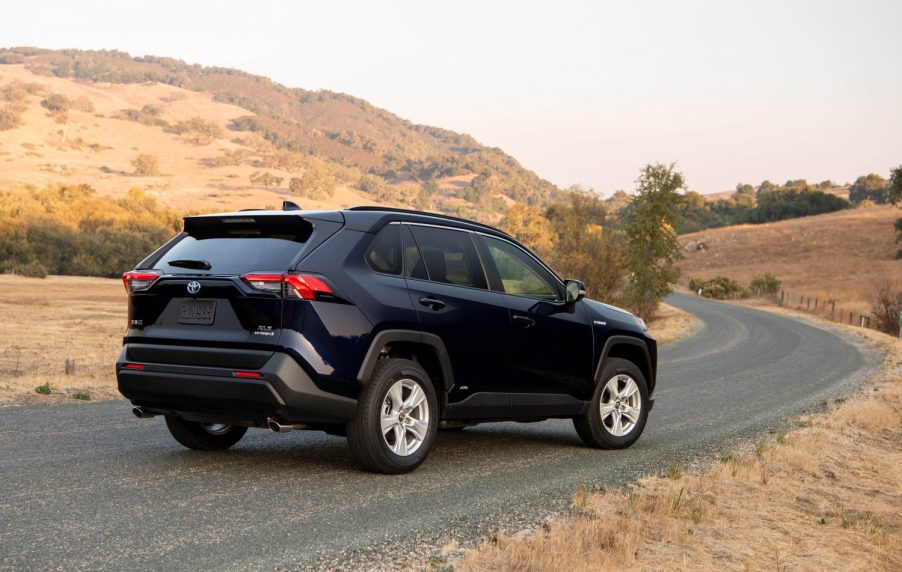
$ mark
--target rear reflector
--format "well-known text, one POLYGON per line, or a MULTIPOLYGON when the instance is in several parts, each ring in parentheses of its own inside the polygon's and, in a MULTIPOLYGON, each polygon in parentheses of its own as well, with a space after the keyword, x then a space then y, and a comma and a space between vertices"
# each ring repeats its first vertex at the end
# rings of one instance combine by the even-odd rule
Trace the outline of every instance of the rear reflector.
POLYGON ((129 363, 124 365, 126 369, 138 370, 142 370, 144 369, 144 365, 140 364, 129 363))
POLYGON ((243 275, 242 279, 255 289, 277 293, 281 293, 284 298, 299 298, 307 300, 315 300, 319 294, 331 295, 334 291, 322 280, 312 275, 292 274, 251 273, 243 275))
POLYGON ((262 374, 257 372, 239 371, 234 371, 232 375, 236 377, 247 378, 263 378, 262 374))
POLYGON ((138 291, 145 290, 151 286, 162 274, 158 271, 130 271, 123 273, 122 277, 125 288, 128 293, 132 293, 138 291))

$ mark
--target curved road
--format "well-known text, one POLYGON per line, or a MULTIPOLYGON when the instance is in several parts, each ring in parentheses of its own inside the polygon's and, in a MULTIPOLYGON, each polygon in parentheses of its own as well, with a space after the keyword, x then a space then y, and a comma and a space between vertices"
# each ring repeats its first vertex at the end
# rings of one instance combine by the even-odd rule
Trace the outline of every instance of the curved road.
POLYGON ((392 477, 362 473, 353 462, 343 438, 299 431, 284 435, 252 430, 234 449, 221 453, 194 453, 181 448, 170 438, 161 419, 136 421, 126 401, 0 409, 0 569, 213 569, 224 570, 368 567, 408 558, 411 553, 454 539, 469 541, 498 528, 532 527, 547 514, 567 508, 572 491, 582 479, 596 485, 616 486, 669 465, 714 456, 741 439, 750 437, 855 386, 880 362, 876 354, 830 331, 790 318, 686 296, 672 296, 669 302, 696 315, 705 325, 695 336, 662 349, 656 404, 643 437, 627 451, 596 451, 583 447, 569 421, 557 420, 531 424, 501 423, 483 425, 458 433, 442 432, 428 461, 414 474, 392 477))

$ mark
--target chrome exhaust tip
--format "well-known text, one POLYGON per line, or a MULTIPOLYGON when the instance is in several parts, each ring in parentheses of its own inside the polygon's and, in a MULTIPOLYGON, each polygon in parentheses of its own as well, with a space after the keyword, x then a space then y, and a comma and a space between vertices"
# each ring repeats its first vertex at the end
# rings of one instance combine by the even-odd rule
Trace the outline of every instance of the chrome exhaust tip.
POLYGON ((155 417, 158 414, 148 412, 140 407, 133 407, 132 412, 135 417, 139 419, 147 419, 155 417))
POLYGON ((284 433, 296 430, 301 430, 310 429, 310 426, 301 423, 291 424, 282 424, 272 418, 267 418, 266 425, 272 432, 279 433, 284 433))

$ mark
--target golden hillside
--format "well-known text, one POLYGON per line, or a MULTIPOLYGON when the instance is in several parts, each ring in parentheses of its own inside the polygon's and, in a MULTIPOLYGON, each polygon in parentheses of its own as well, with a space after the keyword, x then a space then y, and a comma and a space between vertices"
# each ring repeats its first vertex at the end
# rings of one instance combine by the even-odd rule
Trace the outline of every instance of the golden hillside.
POLYGON ((681 264, 684 284, 690 277, 708 278, 719 275, 731 278, 747 286, 752 277, 768 271, 781 280, 786 290, 799 295, 838 300, 837 304, 864 314, 869 314, 871 301, 882 281, 888 280, 895 285, 902 284, 902 261, 893 259, 898 248, 892 223, 902 215, 902 210, 886 206, 844 211, 760 225, 740 225, 707 230, 680 236, 680 242, 687 247, 687 257, 681 264), (704 243, 704 250, 699 250, 699 243, 704 243))
POLYGON ((283 199, 294 200, 306 208, 340 207, 355 204, 388 204, 426 208, 494 221, 513 202, 546 203, 559 191, 497 149, 485 148, 467 135, 415 124, 347 95, 287 88, 261 77, 234 70, 194 66, 163 58, 133 58, 120 52, 53 51, 29 49, 0 49, 0 189, 54 183, 87 184, 104 194, 121 196, 135 186, 177 209, 228 209, 279 205, 283 199), (143 177, 133 162, 139 154, 150 155, 156 163, 143 177), (201 132, 185 130, 191 120, 201 126, 201 132), (64 109, 54 109, 54 101, 62 101, 64 109))

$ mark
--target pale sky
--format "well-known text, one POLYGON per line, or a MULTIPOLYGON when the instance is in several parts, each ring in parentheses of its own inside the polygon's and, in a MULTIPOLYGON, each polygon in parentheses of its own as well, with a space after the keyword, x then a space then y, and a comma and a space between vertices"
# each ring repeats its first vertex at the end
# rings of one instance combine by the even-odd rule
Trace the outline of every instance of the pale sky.
POLYGON ((49 48, 116 49, 139 55, 171 56, 192 63, 233 67, 270 77, 291 87, 322 88, 358 96, 410 120, 471 134, 486 145, 498 146, 543 177, 563 187, 577 182, 607 194, 618 188, 632 189, 639 168, 650 161, 678 161, 692 189, 706 193, 732 189, 737 183, 800 178, 845 182, 872 171, 887 177, 889 169, 902 163, 902 0, 772 1, 523 2, 456 1, 355 2, 115 1, 21 0, 6 3, 0 17, 0 46, 30 45, 49 48))

